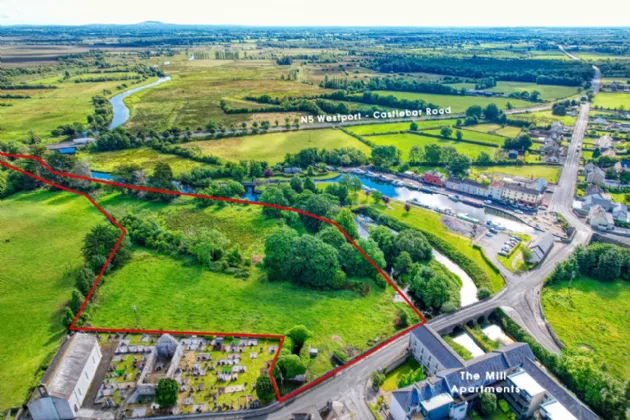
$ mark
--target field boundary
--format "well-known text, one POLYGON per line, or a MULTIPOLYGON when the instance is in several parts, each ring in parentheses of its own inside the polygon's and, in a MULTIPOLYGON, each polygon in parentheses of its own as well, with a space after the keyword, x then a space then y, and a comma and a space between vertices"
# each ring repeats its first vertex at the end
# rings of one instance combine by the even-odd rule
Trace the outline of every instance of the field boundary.
POLYGON ((108 333, 132 333, 190 335, 241 336, 246 337, 280 339, 280 344, 272 362, 269 373, 277 398, 281 403, 322 382, 348 367, 353 365, 417 327, 426 323, 426 319, 407 297, 387 275, 367 254, 337 222, 305 211, 300 209, 246 200, 212 196, 124 184, 116 182, 56 171, 49 166, 41 157, 0 152, 0 156, 17 159, 27 159, 36 161, 53 175, 130 189, 173 195, 184 196, 236 203, 263 206, 302 214, 335 226, 347 239, 394 289, 420 318, 420 322, 399 332, 385 341, 375 346, 341 366, 330 371, 313 381, 295 390, 284 396, 280 395, 279 389, 272 374, 284 342, 284 334, 257 334, 237 332, 220 332, 130 329, 120 329, 89 327, 77 327, 76 323, 96 289, 102 277, 127 233, 127 231, 88 194, 59 184, 0 160, 0 165, 23 174, 53 187, 85 197, 88 201, 104 215, 108 221, 122 232, 113 249, 99 273, 69 328, 72 331, 76 331, 108 333))

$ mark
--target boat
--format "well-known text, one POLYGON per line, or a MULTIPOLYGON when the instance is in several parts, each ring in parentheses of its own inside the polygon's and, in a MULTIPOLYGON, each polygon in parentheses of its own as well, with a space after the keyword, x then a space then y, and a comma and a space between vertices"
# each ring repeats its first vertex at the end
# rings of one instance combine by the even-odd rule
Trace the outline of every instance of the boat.
POLYGON ((426 193, 431 194, 434 192, 432 191, 428 188, 423 186, 424 187, 420 187, 420 191, 426 193))
POLYGON ((449 197, 451 200, 456 202, 460 201, 460 199, 458 195, 453 195, 449 197))
POLYGON ((456 217, 462 220, 468 221, 472 223, 479 223, 479 220, 469 216, 468 213, 458 213, 456 217))
POLYGON ((474 200, 466 198, 465 198, 461 201, 465 204, 480 208, 484 206, 483 205, 481 202, 474 200))

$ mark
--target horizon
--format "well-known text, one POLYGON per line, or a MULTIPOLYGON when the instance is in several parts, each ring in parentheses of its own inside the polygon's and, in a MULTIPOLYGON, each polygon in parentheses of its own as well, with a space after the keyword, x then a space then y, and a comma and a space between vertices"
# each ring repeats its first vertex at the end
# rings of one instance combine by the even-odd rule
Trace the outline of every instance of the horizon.
POLYGON ((206 26, 285 27, 429 27, 433 28, 448 27, 474 28, 571 27, 623 28, 629 25, 627 15, 630 9, 623 0, 602 0, 598 5, 598 10, 613 11, 618 9, 619 13, 586 13, 569 0, 550 2, 543 0, 533 0, 516 11, 499 0, 484 0, 473 3, 463 0, 454 0, 449 3, 447 12, 443 7, 434 8, 430 3, 421 3, 411 0, 401 0, 392 6, 366 5, 356 1, 340 3, 330 0, 320 0, 317 4, 310 3, 303 6, 287 0, 269 0, 265 1, 247 0, 222 5, 218 8, 201 0, 182 0, 175 9, 164 1, 137 0, 131 3, 120 0, 111 0, 104 10, 95 0, 61 0, 55 3, 44 0, 0 0, 0 26, 78 26, 101 25, 133 25, 149 21, 154 21, 172 25, 206 26))

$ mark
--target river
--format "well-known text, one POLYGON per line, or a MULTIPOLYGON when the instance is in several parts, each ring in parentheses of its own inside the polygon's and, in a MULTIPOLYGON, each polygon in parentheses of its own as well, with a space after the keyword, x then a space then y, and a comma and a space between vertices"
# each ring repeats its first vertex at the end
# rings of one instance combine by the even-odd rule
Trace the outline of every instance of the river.
POLYGON ((124 103, 124 99, 133 94, 146 89, 157 86, 170 80, 170 77, 160 77, 157 81, 150 84, 133 88, 115 96, 110 99, 113 110, 113 117, 108 129, 112 129, 121 126, 127 122, 130 116, 130 111, 124 103))

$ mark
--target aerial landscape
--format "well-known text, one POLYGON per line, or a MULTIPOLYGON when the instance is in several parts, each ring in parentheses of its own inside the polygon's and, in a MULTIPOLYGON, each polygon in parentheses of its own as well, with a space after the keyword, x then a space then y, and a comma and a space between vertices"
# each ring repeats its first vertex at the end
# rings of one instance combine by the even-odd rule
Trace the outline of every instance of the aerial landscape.
POLYGON ((627 4, 609 1, 620 17, 591 16, 576 9, 554 19, 527 12, 504 20, 505 10, 482 14, 463 1, 453 15, 430 21, 409 1, 410 14, 393 20, 393 10, 349 12, 348 6, 323 1, 338 13, 301 12, 278 1, 249 1, 214 8, 196 0, 184 1, 179 10, 158 10, 141 0, 123 18, 92 3, 70 0, 57 8, 40 0, 8 1, 0 17, 0 416, 10 420, 161 418, 406 419, 628 419, 630 415, 630 32, 627 4))

